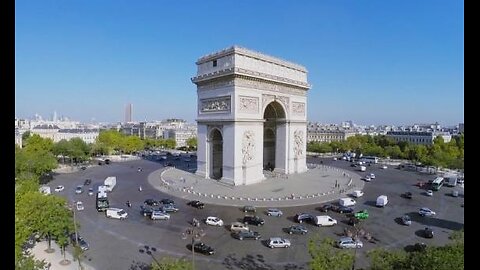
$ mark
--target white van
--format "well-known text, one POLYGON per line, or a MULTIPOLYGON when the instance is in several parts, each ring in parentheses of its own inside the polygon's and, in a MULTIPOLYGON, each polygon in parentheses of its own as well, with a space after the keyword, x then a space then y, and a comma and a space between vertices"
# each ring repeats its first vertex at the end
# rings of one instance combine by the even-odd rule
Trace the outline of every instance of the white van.
POLYGON ((127 218, 128 217, 128 213, 126 213, 123 209, 117 208, 110 208, 106 209, 106 217, 111 218, 118 219, 122 220, 127 218))
POLYGON ((351 198, 342 198, 340 199, 339 200, 339 204, 342 206, 348 207, 353 206, 356 204, 356 201, 351 198))
POLYGON ((314 221, 315 225, 320 226, 332 226, 336 224, 337 224, 337 220, 334 219, 329 216, 325 215, 321 216, 315 216, 314 221))
POLYGON ((379 207, 383 207, 387 205, 388 201, 388 197, 385 195, 381 195, 377 198, 376 202, 376 206, 379 207))
POLYGON ((365 172, 366 170, 366 166, 360 166, 360 171, 365 172))

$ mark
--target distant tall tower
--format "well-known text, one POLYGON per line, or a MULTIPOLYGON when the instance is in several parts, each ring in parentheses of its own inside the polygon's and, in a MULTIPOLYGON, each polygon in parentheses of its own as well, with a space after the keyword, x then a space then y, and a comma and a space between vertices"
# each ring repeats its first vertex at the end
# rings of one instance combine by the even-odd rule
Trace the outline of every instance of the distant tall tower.
POLYGON ((53 114, 53 120, 52 118, 53 122, 57 122, 57 113, 55 110, 53 114))
POLYGON ((126 123, 131 122, 132 122, 132 104, 130 103, 126 105, 125 112, 125 121, 126 123))

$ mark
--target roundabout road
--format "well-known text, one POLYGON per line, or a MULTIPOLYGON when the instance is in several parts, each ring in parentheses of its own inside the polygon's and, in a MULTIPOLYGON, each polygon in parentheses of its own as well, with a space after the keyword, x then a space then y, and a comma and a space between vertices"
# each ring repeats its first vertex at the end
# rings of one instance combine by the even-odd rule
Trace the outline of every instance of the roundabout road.
MULTIPOLYGON (((187 229, 192 218, 203 219, 210 215, 222 218, 226 224, 242 219, 244 214, 238 207, 213 205, 206 204, 205 209, 200 210, 186 205, 187 200, 164 193, 150 186, 146 177, 151 173, 164 167, 158 161, 138 160, 95 167, 74 173, 57 175, 49 185, 52 187, 61 184, 65 186, 65 190, 57 194, 66 197, 70 202, 82 200, 86 209, 77 213, 77 221, 81 224, 80 233, 90 245, 90 250, 85 252, 88 264, 100 270, 119 269, 141 269, 134 267, 153 261, 152 257, 145 252, 148 248, 156 259, 166 256, 183 257, 191 261, 192 255, 187 246, 192 239, 182 239, 182 234, 187 229), (86 178, 92 178, 92 183, 89 187, 97 188, 107 176, 117 176, 117 186, 109 196, 110 206, 124 208, 129 214, 128 219, 123 221, 106 218, 103 212, 98 213, 95 208, 95 196, 90 196, 85 192, 81 194, 74 194, 75 187, 82 184, 86 178), (146 198, 162 199, 167 198, 173 199, 180 211, 171 215, 171 219, 167 221, 152 221, 140 215, 140 206, 146 198), (129 209, 124 203, 128 200, 133 204, 129 209), (137 167, 142 167, 144 171, 138 172, 137 167), (141 184, 143 192, 137 191, 141 184)), ((433 179, 432 175, 423 175, 413 172, 401 171, 391 168, 384 170, 375 165, 367 168, 367 173, 374 172, 377 177, 370 183, 366 183, 364 189, 365 195, 357 200, 356 210, 368 209, 370 216, 363 224, 363 228, 376 239, 375 243, 364 241, 364 247, 357 254, 357 267, 366 266, 365 252, 374 247, 402 248, 406 245, 421 242, 433 245, 446 244, 451 231, 463 227, 464 219, 464 208, 460 207, 463 200, 463 189, 459 198, 444 195, 451 192, 451 188, 444 187, 432 197, 423 196, 421 190, 412 185, 420 179, 424 180, 433 179), (420 207, 428 207, 437 212, 437 216, 430 218, 420 218, 416 213, 420 207), (389 196, 389 204, 384 208, 376 208, 374 204, 376 197, 383 194, 389 196), (395 219, 408 212, 414 221, 409 227, 398 224, 395 219), (434 239, 426 239, 418 232, 428 225, 432 227, 436 234, 434 239), (414 195, 413 201, 401 198, 399 194, 410 190, 414 195)), ((201 240, 215 248, 216 254, 209 256, 195 254, 195 269, 308 269, 307 263, 310 259, 307 247, 308 239, 316 235, 337 239, 339 234, 348 226, 343 221, 347 219, 345 214, 327 213, 340 222, 335 227, 319 228, 307 223, 308 235, 289 235, 282 230, 294 224, 293 218, 296 213, 307 212, 316 215, 323 215, 315 209, 318 205, 291 207, 280 207, 285 216, 279 218, 265 216, 265 208, 259 208, 256 213, 266 220, 263 227, 249 226, 254 230, 259 232, 264 240, 274 236, 284 237, 291 240, 293 246, 289 249, 270 249, 261 241, 240 241, 232 238, 229 231, 224 227, 211 227, 202 223, 201 228, 207 233, 201 240)), ((311 158, 308 162, 324 164, 348 170, 353 170, 349 162, 327 159, 311 158)), ((178 167, 182 161, 172 160, 178 167)))

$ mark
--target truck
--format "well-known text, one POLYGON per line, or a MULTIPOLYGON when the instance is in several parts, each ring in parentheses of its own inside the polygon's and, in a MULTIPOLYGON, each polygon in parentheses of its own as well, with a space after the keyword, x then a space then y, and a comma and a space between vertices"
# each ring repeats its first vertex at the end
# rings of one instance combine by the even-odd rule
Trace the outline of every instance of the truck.
POLYGON ((110 191, 114 191, 113 190, 116 185, 116 177, 114 176, 110 176, 108 177, 104 180, 104 184, 107 188, 107 191, 112 192, 110 191))
POLYGON ((334 219, 329 216, 325 215, 323 216, 315 216, 314 220, 314 224, 320 227, 321 226, 334 226, 336 223, 337 225, 337 220, 334 219))
POLYGON ((376 202, 376 206, 379 207, 383 207, 387 205, 388 201, 388 197, 385 195, 381 195, 377 198, 376 202))
POLYGON ((354 206, 356 203, 356 201, 350 198, 340 198, 339 201, 339 205, 342 206, 347 207, 354 206))
POLYGON ((103 191, 99 191, 97 194, 96 199, 96 208, 98 212, 103 211, 107 211, 105 210, 109 208, 109 203, 107 195, 107 193, 103 191))
POLYGON ((449 175, 448 180, 446 183, 447 186, 450 187, 455 187, 457 184, 457 177, 455 176, 450 176, 449 175))

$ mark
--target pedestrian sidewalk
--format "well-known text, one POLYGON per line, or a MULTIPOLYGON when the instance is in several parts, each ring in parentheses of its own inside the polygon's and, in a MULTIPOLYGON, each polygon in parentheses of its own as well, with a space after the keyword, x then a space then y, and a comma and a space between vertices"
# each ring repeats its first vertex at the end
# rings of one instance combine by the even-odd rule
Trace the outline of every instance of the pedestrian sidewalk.
POLYGON ((45 251, 48 247, 48 241, 42 241, 36 243, 34 247, 30 250, 30 254, 31 254, 38 260, 45 260, 46 264, 50 263, 50 268, 44 268, 51 270, 81 270, 79 269, 87 270, 94 270, 96 269, 88 265, 83 261, 81 261, 83 268, 80 268, 78 261, 74 260, 73 255, 68 251, 68 247, 65 256, 65 258, 71 263, 64 265, 61 263, 64 259, 64 257, 61 253, 61 248, 53 241, 51 242, 51 246, 55 251, 52 253, 48 253, 45 251))
POLYGON ((286 206, 296 206, 314 204, 330 201, 343 197, 354 190, 361 190, 364 185, 358 174, 333 167, 322 165, 310 166, 307 172, 299 174, 292 174, 287 176, 266 178, 263 182, 250 185, 233 186, 210 179, 205 179, 192 173, 173 168, 155 171, 148 176, 149 183, 154 187, 169 194, 191 200, 200 200, 207 203, 223 205, 240 206, 249 204, 261 207, 286 206))

